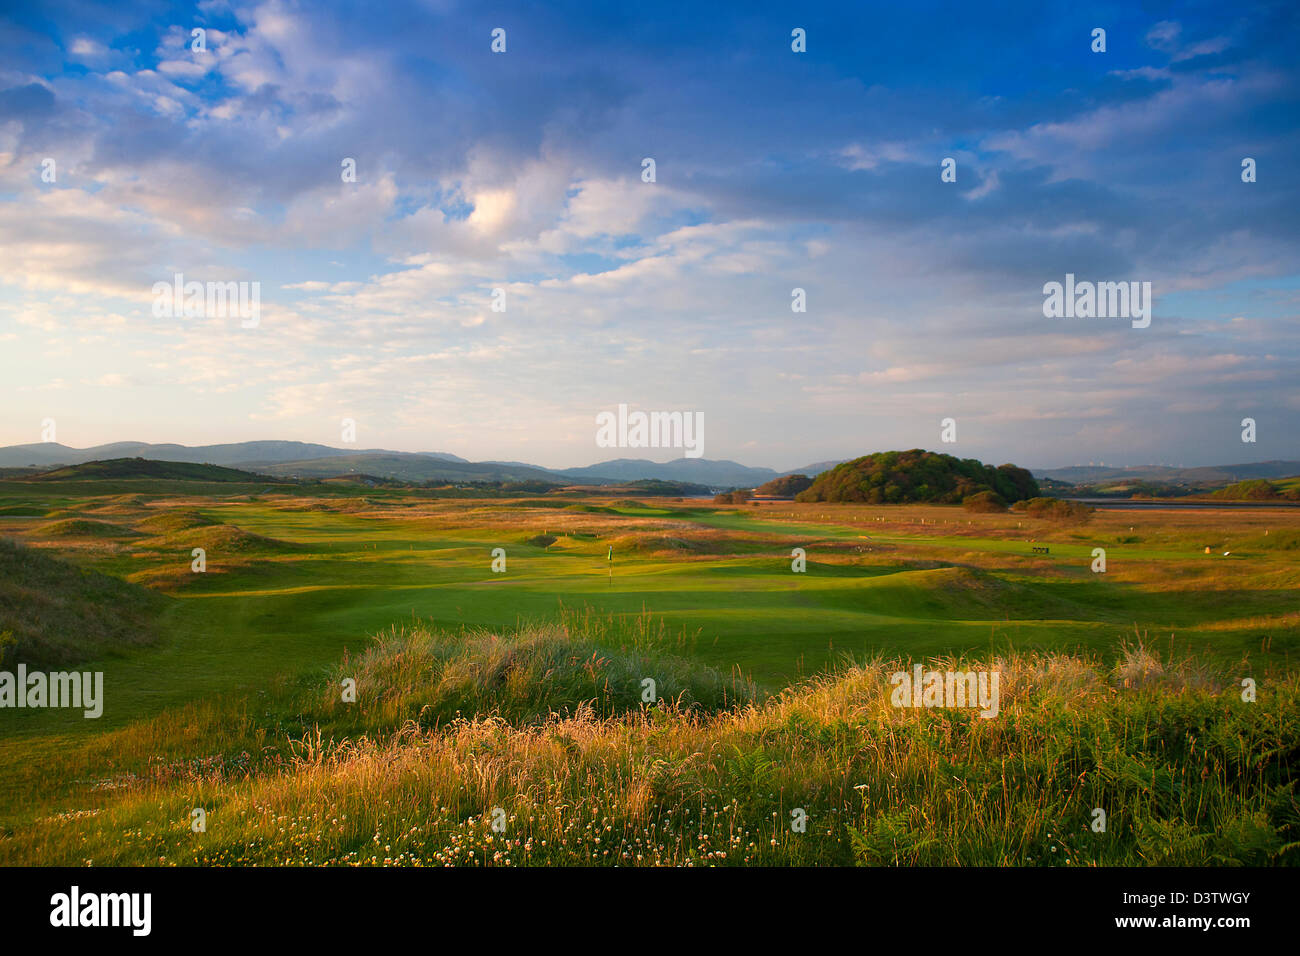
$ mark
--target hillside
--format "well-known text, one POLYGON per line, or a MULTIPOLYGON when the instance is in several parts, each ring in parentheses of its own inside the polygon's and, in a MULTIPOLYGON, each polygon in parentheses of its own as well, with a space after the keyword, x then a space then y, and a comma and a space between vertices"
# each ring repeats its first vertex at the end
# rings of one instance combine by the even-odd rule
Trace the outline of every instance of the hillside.
MULTIPOLYGON (((202 463, 239 467, 247 467, 268 463, 385 452, 380 449, 342 449, 314 443, 272 440, 210 445, 188 446, 173 443, 117 442, 79 449, 52 442, 37 443, 0 447, 0 467, 15 467, 67 465, 114 458, 139 457, 159 461, 202 463)), ((456 456, 438 452, 429 452, 425 456, 456 461, 465 461, 456 456)))
POLYGON ((753 494, 761 496, 793 497, 810 487, 814 480, 805 474, 784 475, 761 485, 754 490, 753 494))
POLYGON ((59 667, 119 653, 124 649, 153 642, 152 620, 165 599, 150 591, 127 582, 74 565, 8 539, 0 538, 0 655, 6 668, 18 662, 41 667, 59 667))
MULTIPOLYGON (((0 447, 0 468, 45 468, 127 457, 171 462, 206 463, 286 476, 325 478, 353 472, 406 481, 455 480, 540 480, 609 484, 645 479, 696 483, 714 488, 726 486, 751 487, 784 474, 771 468, 746 466, 732 461, 684 458, 661 463, 642 459, 616 459, 582 467, 554 469, 516 461, 470 461, 446 452, 399 452, 382 449, 339 448, 315 443, 270 440, 194 446, 169 443, 119 442, 79 449, 53 442, 35 443, 0 447)), ((796 470, 812 476, 838 462, 819 462, 796 470)))
POLYGON ((28 479, 34 481, 61 481, 107 479, 160 479, 217 482, 267 482, 266 476, 216 465, 151 460, 139 458, 119 458, 107 460, 86 462, 36 474, 28 479))
POLYGON ((1217 499, 1228 500, 1268 501, 1276 500, 1287 501, 1300 501, 1300 483, 1293 479, 1285 482, 1272 482, 1261 479, 1253 479, 1235 483, 1215 491, 1209 496, 1217 499))
POLYGON ((1300 461, 1273 460, 1269 461, 1216 466, 1178 467, 1151 465, 1123 467, 1091 466, 1074 466, 1050 469, 1033 469, 1033 475, 1039 479, 1049 478, 1077 485, 1100 486, 1125 483, 1154 482, 1204 488, 1213 488, 1250 479, 1275 479, 1300 474, 1300 461))
POLYGON ((797 501, 888 503, 960 503, 965 497, 990 490, 1007 503, 1039 496, 1038 485, 1028 471, 1010 464, 993 467, 972 459, 961 459, 920 449, 871 454, 842 464, 818 476, 809 488, 797 495, 797 501))
POLYGON ((338 455, 324 458, 268 464, 260 469, 266 473, 286 478, 333 478, 355 474, 409 482, 445 481, 543 481, 558 484, 560 480, 555 473, 534 467, 501 465, 455 461, 417 454, 391 452, 379 454, 338 455))

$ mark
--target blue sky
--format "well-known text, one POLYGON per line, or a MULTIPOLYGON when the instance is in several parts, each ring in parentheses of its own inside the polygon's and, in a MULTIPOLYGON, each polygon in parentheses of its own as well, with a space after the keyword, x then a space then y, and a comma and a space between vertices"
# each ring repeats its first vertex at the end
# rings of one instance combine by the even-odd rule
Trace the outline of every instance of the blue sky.
POLYGON ((1046 467, 1084 462, 1197 464, 1300 457, 1300 205, 1295 4, 918 4, 300 3, 28 3, 0 20, 0 444, 38 441, 47 418, 65 445, 131 440, 203 443, 282 437, 340 445, 341 419, 355 419, 358 445, 568 466, 614 456, 595 446, 595 414, 618 406, 704 413, 707 456, 783 468, 889 448, 929 447, 968 457, 1046 467), (1151 281, 1153 321, 1044 318, 1042 285, 1070 274, 1091 281, 1151 281), (255 329, 228 317, 155 318, 152 287, 180 272, 189 280, 260 282, 262 315, 255 329), (940 444, 940 420, 957 419, 957 443, 940 444), (1257 420, 1258 443, 1241 443, 1241 418, 1257 420), (1256 160, 1257 182, 1241 182, 1242 158, 1256 160), (806 290, 807 312, 790 311, 793 288, 806 290), (941 182, 940 163, 956 159, 957 182, 941 182), (791 51, 792 29, 806 30, 807 53, 791 51), (342 159, 356 159, 357 182, 341 181, 342 159), (489 49, 495 27, 506 29, 506 53, 489 49), (642 158, 656 159, 656 182, 642 182, 642 158), (1092 29, 1106 29, 1106 52, 1092 52, 1092 29), (492 312, 492 289, 506 289, 506 311, 492 312), (191 50, 192 29, 205 29, 206 52, 191 50))

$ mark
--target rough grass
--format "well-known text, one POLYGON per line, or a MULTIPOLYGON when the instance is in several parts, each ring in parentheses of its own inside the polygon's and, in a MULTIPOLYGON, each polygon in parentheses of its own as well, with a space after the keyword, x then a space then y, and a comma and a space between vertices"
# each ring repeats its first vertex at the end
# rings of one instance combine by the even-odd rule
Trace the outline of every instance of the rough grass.
MULTIPOLYGON (((576 636, 551 627, 526 628, 514 635, 436 632, 417 627, 387 634, 372 651, 326 678, 316 693, 334 695, 334 679, 350 668, 359 675, 361 723, 378 729, 341 737, 314 727, 286 736, 242 712, 195 711, 117 733, 115 753, 173 753, 184 736, 193 756, 163 759, 95 781, 73 801, 0 839, 0 863, 140 864, 639 865, 1265 865, 1297 862, 1294 762, 1300 747, 1300 680, 1154 656, 1144 647, 1128 647, 1115 664, 1068 654, 1009 654, 996 659, 928 661, 936 669, 994 669, 1001 674, 1001 713, 987 721, 969 711, 893 707, 888 674, 909 670, 912 661, 876 659, 790 689, 764 702, 710 709, 669 703, 639 707, 617 684, 584 671, 585 654, 608 655, 599 633, 576 636), (451 721, 418 719, 430 700, 443 714, 458 703, 484 709, 451 721), (1238 685, 1244 675, 1259 680, 1258 702, 1243 702, 1238 685), (207 832, 191 833, 188 813, 197 805, 207 812, 207 832), (1107 814, 1105 832, 1092 829, 1097 807, 1107 814), (808 818, 804 832, 791 826, 800 812, 808 818)), ((630 676, 640 667, 611 660, 606 675, 630 676)))
POLYGON ((224 524, 209 524, 162 535, 139 542, 140 547, 155 551, 170 550, 189 550, 196 547, 204 548, 210 558, 221 555, 241 555, 278 553, 295 550, 295 545, 289 542, 249 532, 232 525, 224 524))
POLYGON ((186 531, 196 528, 210 526, 217 523, 193 510, 173 510, 150 516, 136 523, 135 527, 140 531, 157 536, 186 531))
POLYGON ((1295 550, 1300 550, 1300 529, 1292 528, 1280 528, 1265 535, 1259 535, 1243 540, 1240 545, 1243 549, 1278 550, 1290 551, 1295 550))
POLYGON ((36 536, 51 538, 108 538, 129 537, 135 534, 131 529, 118 524, 105 521, 76 518, 69 518, 40 525, 33 531, 36 536))
POLYGON ((579 634, 560 624, 530 628, 514 635, 480 628, 455 634, 419 626, 390 629, 354 661, 345 661, 334 673, 319 696, 316 718, 335 732, 393 730, 410 720, 425 728, 440 726, 464 717, 499 717, 514 725, 543 722, 554 715, 571 716, 578 711, 604 717, 638 710, 653 686, 655 701, 669 701, 682 711, 717 711, 755 699, 754 685, 738 678, 728 679, 711 668, 632 646, 617 646, 595 634, 579 634), (356 680, 357 702, 343 703, 341 688, 345 678, 356 680))
POLYGON ((157 638, 152 623, 164 600, 147 590, 113 577, 85 569, 0 537, 0 635, 9 635, 0 648, 0 659, 6 667, 19 662, 38 667, 60 666, 123 652, 128 648, 151 643, 157 638))

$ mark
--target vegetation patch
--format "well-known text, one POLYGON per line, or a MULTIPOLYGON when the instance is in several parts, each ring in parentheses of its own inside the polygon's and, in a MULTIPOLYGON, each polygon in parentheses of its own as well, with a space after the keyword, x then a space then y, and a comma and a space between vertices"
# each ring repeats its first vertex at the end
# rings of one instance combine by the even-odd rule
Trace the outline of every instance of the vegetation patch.
POLYGON ((803 474, 795 474, 778 477, 755 488, 753 494, 758 495, 784 497, 793 497, 812 486, 814 480, 803 474))
POLYGON ((219 554, 230 554, 245 555, 280 553, 298 550, 298 546, 289 542, 249 532, 230 524, 210 524, 152 538, 139 542, 140 547, 156 551, 179 549, 185 551, 199 546, 209 553, 209 557, 219 554))
POLYGON ((873 504, 914 502, 957 503, 978 492, 993 491, 1005 501, 1014 502, 1038 496, 1038 484, 1028 470, 1009 464, 993 467, 972 459, 958 459, 949 455, 914 449, 909 451, 876 453, 845 462, 819 475, 808 488, 797 495, 797 500, 805 502, 856 502, 873 504))
POLYGON ((9 636, 0 652, 5 667, 18 662, 41 667, 63 666, 123 652, 127 649, 151 643, 156 639, 153 622, 165 599, 151 591, 110 576, 79 567, 8 539, 0 539, 0 632, 9 636))
POLYGON ((172 534, 196 528, 211 526, 217 523, 194 510, 175 510, 161 513, 136 522, 135 526, 139 531, 155 535, 172 534))
MULTIPOLYGON (((240 755, 170 763, 147 778, 118 774, 93 814, 36 820, 0 843, 0 864, 40 858, 45 864, 240 865, 693 866, 778 865, 957 866, 1254 866, 1292 863, 1298 847, 1294 765, 1300 753, 1300 685, 1295 676, 1273 679, 1255 704, 1240 701, 1235 677, 1191 659, 1159 658, 1138 647, 1114 666, 1068 654, 1012 654, 992 659, 927 659, 926 668, 998 672, 1001 715, 985 720, 969 709, 895 707, 890 674, 912 671, 910 658, 878 659, 805 683, 764 702, 735 707, 731 696, 704 688, 701 706, 642 705, 637 688, 644 672, 660 673, 661 662, 621 657, 597 642, 547 629, 454 635, 417 628, 391 632, 362 657, 333 671, 302 731, 288 737, 242 717, 226 726, 207 715, 204 739, 249 744, 240 755), (198 839, 177 823, 194 804, 196 788, 225 822, 198 839), (345 677, 357 679, 357 703, 335 702, 345 677), (1105 832, 1092 831, 1095 807, 1112 808, 1105 832), (807 832, 794 832, 789 820, 805 815, 807 832)), ((179 726, 150 727, 155 748, 170 747, 179 726)))
POLYGON ((316 718, 336 732, 395 730, 411 719, 427 729, 472 716, 501 718, 513 725, 536 724, 557 716, 607 717, 643 709, 651 685, 654 691, 653 703, 669 702, 679 711, 717 712, 754 700, 755 690, 750 683, 654 650, 617 644, 556 625, 527 627, 515 632, 482 630, 448 631, 413 625, 388 631, 356 659, 339 666, 318 693, 316 718), (345 679, 356 680, 357 703, 344 703, 340 689, 345 679))
POLYGON ((135 534, 132 529, 110 522, 77 518, 69 518, 41 525, 33 530, 33 535, 45 538, 112 538, 129 537, 135 534))
POLYGON ((1030 517, 1066 524, 1079 524, 1086 523, 1090 520, 1096 509, 1089 505, 1079 502, 1053 498, 1034 497, 1025 501, 1017 501, 1012 506, 1013 511, 1022 512, 1030 517))

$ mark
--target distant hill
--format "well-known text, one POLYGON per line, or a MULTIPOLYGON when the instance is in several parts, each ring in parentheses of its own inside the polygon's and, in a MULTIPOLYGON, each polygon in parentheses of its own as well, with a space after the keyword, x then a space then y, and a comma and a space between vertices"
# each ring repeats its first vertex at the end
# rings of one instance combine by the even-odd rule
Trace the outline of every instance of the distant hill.
MULTIPOLYGON (((193 446, 136 442, 120 442, 80 449, 50 442, 0 447, 0 468, 49 467, 123 458, 219 465, 281 475, 324 478, 355 472, 405 481, 452 480, 546 480, 563 483, 614 484, 640 480, 660 480, 716 487, 751 487, 792 472, 779 472, 770 468, 744 466, 736 462, 685 458, 659 464, 648 460, 619 459, 571 469, 553 469, 518 461, 488 461, 476 463, 446 452, 398 452, 381 449, 355 449, 292 441, 254 441, 237 443, 193 446), (331 467, 326 460, 337 460, 331 467)), ((838 462, 821 462, 794 470, 812 476, 838 462)))
POLYGON ((610 490, 617 493, 628 493, 668 497, 698 497, 707 496, 710 491, 708 487, 687 482, 666 481, 658 479, 640 479, 624 485, 612 486, 610 490))
MULTIPOLYGON (((77 464, 89 461, 139 457, 159 461, 203 463, 247 468, 258 464, 386 452, 381 449, 341 449, 319 444, 290 441, 250 441, 230 444, 191 446, 137 442, 120 442, 79 449, 52 442, 0 447, 0 467, 50 466, 64 464, 77 464)), ((462 458, 444 453, 422 453, 428 457, 464 462, 462 458)))
POLYGON ((258 469, 264 473, 287 478, 334 478, 354 474, 410 482, 447 481, 544 481, 554 484, 566 483, 556 473, 535 467, 499 465, 442 459, 420 454, 387 452, 378 454, 336 455, 330 457, 269 464, 258 469))
POLYGON ((1300 501, 1300 483, 1294 479, 1284 482, 1272 482, 1261 479, 1251 479, 1239 482, 1213 492, 1210 497, 1225 500, 1260 501, 1280 500, 1287 501, 1300 501))
POLYGON ((214 465, 150 460, 138 458, 119 458, 102 461, 93 461, 42 472, 25 479, 29 481, 57 481, 111 479, 160 479, 217 482, 267 482, 266 476, 246 471, 214 465))
POLYGON ((846 462, 818 476, 809 488, 797 495, 799 501, 886 503, 924 502, 939 503, 958 503, 968 496, 987 491, 994 492, 1006 503, 1038 497, 1038 484, 1027 470, 1010 464, 993 467, 972 459, 964 459, 920 449, 872 454, 846 462))
POLYGON ((1300 474, 1300 461, 1270 461, 1218 466, 1202 466, 1185 468, 1151 465, 1124 467, 1078 466, 1050 469, 1036 469, 1032 472, 1037 479, 1048 478, 1076 485, 1102 486, 1130 482, 1157 482, 1205 488, 1213 488, 1251 479, 1276 479, 1300 474))
POLYGON ((753 468, 731 461, 716 461, 700 458, 694 459, 682 458, 672 461, 659 463, 643 459, 615 459, 580 468, 562 469, 557 472, 575 481, 596 482, 602 479, 620 481, 655 479, 667 481, 683 481, 712 487, 741 485, 749 487, 777 476, 778 472, 769 468, 753 468))
MULTIPOLYGON (((382 449, 357 449, 294 441, 268 440, 193 446, 166 443, 120 442, 79 449, 52 442, 0 447, 0 469, 50 467, 124 458, 217 465, 254 471, 285 475, 297 473, 307 477, 330 477, 355 471, 405 481, 448 480, 542 480, 596 484, 614 484, 640 480, 675 481, 720 488, 755 488, 779 477, 801 473, 813 478, 843 463, 842 459, 823 461, 784 471, 721 460, 681 458, 666 462, 620 458, 581 467, 557 469, 516 461, 486 461, 476 463, 446 452, 398 452, 382 449), (322 462, 338 458, 338 467, 332 471, 322 462), (467 472, 440 465, 471 465, 467 472), (421 461, 435 463, 430 467, 421 466, 421 461)), ((1251 479, 1278 479, 1300 474, 1300 461, 1269 461, 1233 465, 1180 468, 1151 465, 1127 467, 1081 466, 1033 470, 1034 477, 1074 485, 1123 488, 1126 483, 1166 483, 1204 491, 1251 479)))
POLYGON ((708 486, 712 488, 729 487, 752 488, 782 476, 798 473, 813 476, 826 470, 839 462, 824 462, 806 466, 789 472, 779 472, 771 468, 746 466, 730 460, 719 460, 683 458, 671 461, 659 463, 643 459, 617 459, 600 462, 583 468, 562 469, 555 473, 580 481, 597 482, 602 478, 623 481, 645 479, 686 482, 708 486))

